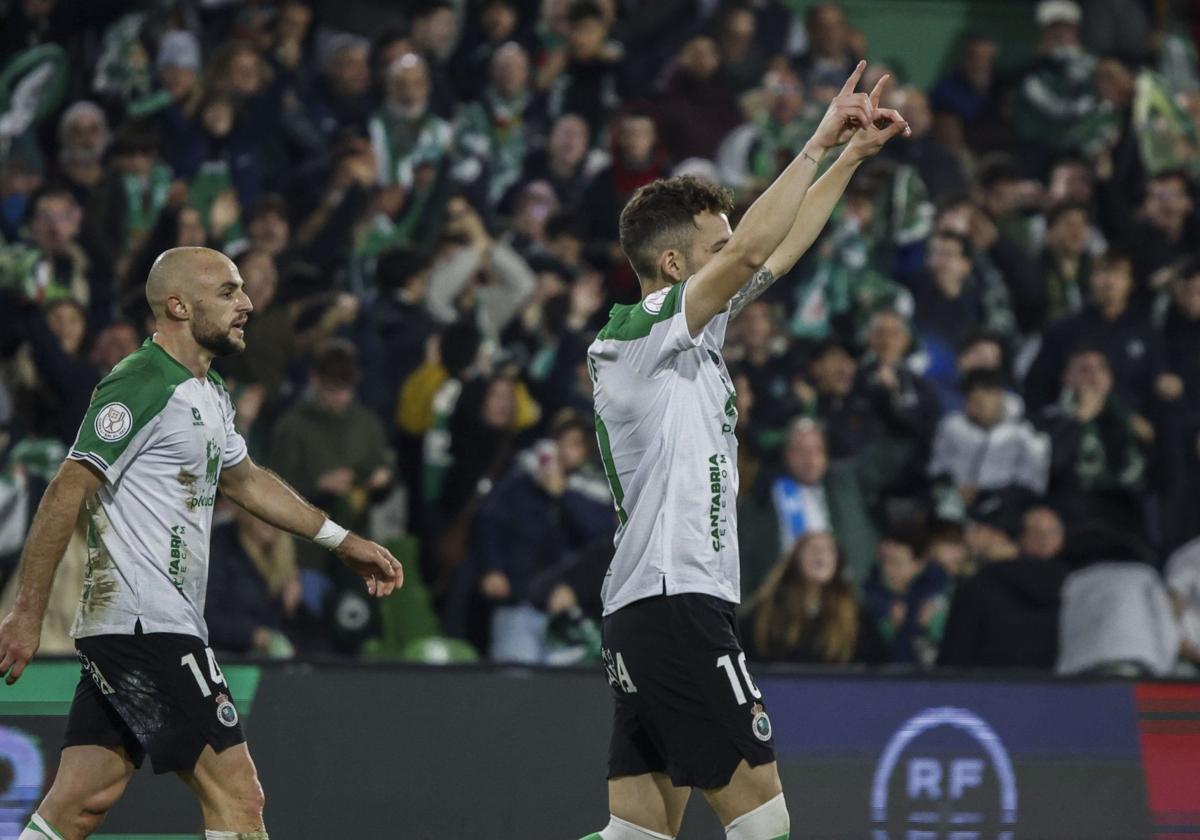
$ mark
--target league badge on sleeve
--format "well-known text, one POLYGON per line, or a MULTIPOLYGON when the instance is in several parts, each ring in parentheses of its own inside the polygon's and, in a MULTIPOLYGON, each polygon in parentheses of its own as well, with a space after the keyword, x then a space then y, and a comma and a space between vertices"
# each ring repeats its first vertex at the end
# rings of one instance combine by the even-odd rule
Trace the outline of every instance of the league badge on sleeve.
POLYGON ((119 402, 113 402, 102 407, 95 416, 94 429, 97 436, 107 442, 114 442, 120 440, 130 433, 132 426, 132 415, 128 407, 119 402))

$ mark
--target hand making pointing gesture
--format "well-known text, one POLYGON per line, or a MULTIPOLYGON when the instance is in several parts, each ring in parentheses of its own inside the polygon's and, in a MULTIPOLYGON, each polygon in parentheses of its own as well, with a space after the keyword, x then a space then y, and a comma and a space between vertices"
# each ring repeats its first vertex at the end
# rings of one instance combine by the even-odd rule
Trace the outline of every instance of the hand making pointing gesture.
POLYGON ((907 136, 911 133, 907 123, 897 111, 878 107, 879 100, 890 79, 890 74, 882 76, 869 94, 854 92, 866 68, 866 61, 860 61, 828 108, 813 136, 814 141, 825 148, 831 148, 851 141, 857 134, 866 134, 862 139, 861 157, 865 157, 878 151, 887 140, 901 133, 907 136))

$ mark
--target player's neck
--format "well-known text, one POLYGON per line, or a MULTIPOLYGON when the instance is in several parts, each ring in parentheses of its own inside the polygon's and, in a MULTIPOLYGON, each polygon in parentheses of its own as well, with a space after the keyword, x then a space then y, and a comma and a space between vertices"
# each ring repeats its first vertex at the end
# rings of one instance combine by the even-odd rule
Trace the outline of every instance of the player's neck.
POLYGON ((662 289, 666 289, 676 284, 660 278, 652 282, 647 282, 643 281, 639 282, 642 300, 651 294, 662 289))
POLYGON ((199 345, 192 336, 167 331, 160 329, 152 336, 152 341, 159 346, 194 375, 197 379, 203 379, 207 376, 213 357, 212 353, 199 345))

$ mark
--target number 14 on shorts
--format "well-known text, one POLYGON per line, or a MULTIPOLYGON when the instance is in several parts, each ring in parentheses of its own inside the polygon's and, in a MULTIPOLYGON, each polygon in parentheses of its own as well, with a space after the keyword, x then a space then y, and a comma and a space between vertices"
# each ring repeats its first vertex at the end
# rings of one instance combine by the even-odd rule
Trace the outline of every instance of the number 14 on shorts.
MULTIPOLYGON (((190 668, 203 697, 209 697, 212 693, 209 683, 205 679, 194 653, 189 653, 181 658, 180 666, 190 668)), ((215 655, 210 647, 206 647, 205 652, 207 656, 208 672, 212 686, 227 686, 226 680, 216 661, 215 655)))

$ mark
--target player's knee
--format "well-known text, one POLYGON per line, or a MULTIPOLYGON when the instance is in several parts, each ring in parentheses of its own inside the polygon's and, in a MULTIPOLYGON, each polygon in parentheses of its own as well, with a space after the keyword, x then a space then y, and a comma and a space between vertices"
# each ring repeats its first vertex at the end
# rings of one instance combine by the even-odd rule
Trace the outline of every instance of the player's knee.
POLYGON ((790 818, 782 792, 771 799, 745 814, 735 819, 725 827, 727 840, 787 840, 790 829, 790 818))

